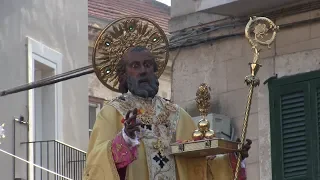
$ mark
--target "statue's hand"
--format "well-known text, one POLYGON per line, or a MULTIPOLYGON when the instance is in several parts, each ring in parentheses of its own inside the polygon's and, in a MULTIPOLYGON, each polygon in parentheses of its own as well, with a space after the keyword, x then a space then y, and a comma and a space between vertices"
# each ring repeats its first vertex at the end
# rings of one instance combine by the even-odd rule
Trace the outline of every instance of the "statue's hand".
MULTIPOLYGON (((250 150, 252 142, 252 140, 248 139, 246 139, 246 143, 242 146, 242 149, 240 153, 242 158, 242 160, 243 160, 249 157, 249 155, 248 151, 250 150)), ((237 142, 241 142, 239 138, 238 137, 237 142)))
POLYGON ((126 134, 128 136, 133 139, 136 137, 136 133, 134 132, 140 132, 140 129, 141 123, 137 118, 136 119, 138 110, 136 108, 132 111, 131 110, 127 112, 124 123, 124 131, 126 134), (131 114, 132 113, 132 116, 131 114))

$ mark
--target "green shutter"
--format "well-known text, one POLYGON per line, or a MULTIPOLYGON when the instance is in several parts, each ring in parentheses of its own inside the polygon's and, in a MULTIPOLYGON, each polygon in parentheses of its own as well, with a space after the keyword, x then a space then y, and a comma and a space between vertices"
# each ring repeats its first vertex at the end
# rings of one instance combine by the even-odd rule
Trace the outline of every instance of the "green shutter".
POLYGON ((271 132, 272 154, 273 180, 304 180, 311 179, 312 173, 310 167, 312 167, 312 163, 310 163, 310 149, 311 141, 307 138, 311 137, 308 131, 310 124, 308 123, 309 115, 309 106, 310 102, 308 93, 309 89, 308 83, 304 82, 300 83, 295 83, 288 85, 273 87, 271 96, 271 132))
POLYGON ((281 122, 283 153, 283 163, 284 177, 288 178, 307 174, 307 146, 306 141, 307 137, 306 132, 306 124, 305 99, 303 91, 299 91, 292 93, 281 96, 281 122))
POLYGON ((320 79, 316 79, 312 81, 311 82, 310 98, 311 102, 311 111, 313 126, 315 127, 312 136, 312 142, 313 140, 312 147, 312 152, 311 152, 314 159, 316 159, 319 161, 314 161, 313 168, 314 166, 313 170, 317 172, 316 173, 315 179, 320 179, 320 168, 319 164, 320 160, 320 134, 320 79))
POLYGON ((270 101, 270 113, 271 135, 272 175, 274 180, 320 180, 320 71, 315 71, 287 77, 284 77, 279 79, 273 80, 269 83, 270 101))

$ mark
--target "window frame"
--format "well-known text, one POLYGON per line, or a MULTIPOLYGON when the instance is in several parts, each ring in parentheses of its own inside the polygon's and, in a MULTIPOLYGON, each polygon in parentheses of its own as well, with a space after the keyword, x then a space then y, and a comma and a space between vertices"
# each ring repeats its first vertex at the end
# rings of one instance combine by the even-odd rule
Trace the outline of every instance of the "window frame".
MULTIPOLYGON (((32 38, 33 37, 26 36, 27 54, 27 82, 30 83, 34 82, 35 78, 35 63, 37 62, 45 65, 55 70, 55 74, 59 74, 63 72, 62 71, 63 54, 51 48, 45 44, 38 41, 32 38)), ((63 94, 62 87, 62 83, 58 83, 54 85, 55 89, 55 140, 62 140, 63 134, 63 100, 62 98, 63 94)), ((36 114, 35 109, 36 105, 35 104, 35 90, 31 88, 28 92, 28 118, 29 122, 28 129, 28 141, 35 141, 35 128, 34 124, 36 114)), ((34 148, 32 145, 28 147, 29 154, 28 152, 28 157, 31 163, 34 163, 34 148)), ((34 167, 29 164, 28 174, 29 172, 28 179, 33 179, 36 175, 34 172, 34 167)))
MULTIPOLYGON (((104 99, 92 96, 89 96, 89 106, 87 107, 95 107, 96 109, 96 117, 102 108, 103 106, 103 105, 106 100, 104 99)), ((90 127, 88 128, 89 136, 90 138, 90 134, 93 130, 94 129, 90 129, 90 127)), ((90 123, 90 119, 88 119, 88 123, 90 123)))
MULTIPOLYGON (((97 115, 101 109, 101 104, 91 103, 89 103, 89 107, 94 107, 96 110, 96 117, 97 115)), ((93 129, 90 129, 90 126, 89 128, 89 132, 92 132, 93 129)), ((90 124, 90 120, 89 118, 89 122, 90 124)))

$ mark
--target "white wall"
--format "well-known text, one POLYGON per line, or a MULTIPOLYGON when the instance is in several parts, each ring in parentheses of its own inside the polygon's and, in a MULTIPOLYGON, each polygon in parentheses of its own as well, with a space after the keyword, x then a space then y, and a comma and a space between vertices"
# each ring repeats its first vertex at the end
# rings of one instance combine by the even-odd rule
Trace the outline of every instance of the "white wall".
MULTIPOLYGON (((63 55, 62 68, 63 72, 87 65, 88 27, 88 22, 87 1, 83 0, 21 0, 11 0, 9 1, 1 1, 0 14, 0 86, 1 90, 13 87, 27 83, 28 78, 27 67, 27 36, 28 36, 59 52, 63 55)), ((62 140, 68 144, 86 150, 88 139, 88 87, 87 76, 75 79, 62 83, 63 98, 63 123, 62 128, 63 135, 62 140)), ((13 154, 13 117, 23 115, 28 121, 28 112, 27 91, 0 98, 0 123, 6 123, 7 138, 1 143, 0 148, 13 154)), ((25 145, 19 143, 27 141, 27 131, 24 125, 17 124, 15 146, 16 144, 16 154, 27 160, 25 145)), ((1 179, 13 179, 13 159, 6 155, 0 152, 0 169, 1 179)), ((26 178, 26 164, 16 160, 16 177, 26 178)))

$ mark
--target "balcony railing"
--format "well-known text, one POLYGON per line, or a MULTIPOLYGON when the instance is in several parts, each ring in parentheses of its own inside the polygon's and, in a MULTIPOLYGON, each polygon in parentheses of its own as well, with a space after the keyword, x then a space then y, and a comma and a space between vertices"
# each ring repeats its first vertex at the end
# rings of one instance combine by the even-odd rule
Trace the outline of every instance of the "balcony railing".
MULTIPOLYGON (((83 171, 85 166, 86 156, 86 152, 80 150, 58 141, 54 140, 50 140, 48 141, 44 141, 24 142, 21 144, 25 144, 28 146, 33 146, 33 158, 34 156, 33 162, 38 165, 55 172, 66 177, 70 178, 74 180, 82 180, 83 171)), ((40 169, 34 169, 34 180, 56 180, 61 178, 48 172, 44 171, 40 169)))

